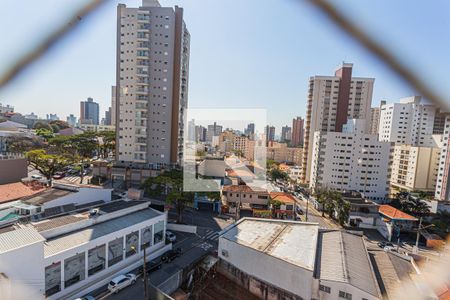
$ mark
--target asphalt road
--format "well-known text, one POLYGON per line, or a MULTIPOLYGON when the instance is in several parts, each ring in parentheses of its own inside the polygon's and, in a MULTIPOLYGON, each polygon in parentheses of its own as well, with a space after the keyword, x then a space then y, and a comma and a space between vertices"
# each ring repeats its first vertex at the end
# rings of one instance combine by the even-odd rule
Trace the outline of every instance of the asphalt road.
MULTIPOLYGON (((325 217, 322 217, 322 213, 315 209, 313 205, 309 202, 308 209, 308 219, 307 221, 310 222, 318 223, 320 227, 326 228, 335 229, 341 228, 338 224, 331 220, 325 217)), ((306 214, 306 210, 307 202, 302 199, 295 197, 297 201, 297 203, 302 209, 305 214, 301 215, 301 217, 302 221, 306 221, 306 214)))

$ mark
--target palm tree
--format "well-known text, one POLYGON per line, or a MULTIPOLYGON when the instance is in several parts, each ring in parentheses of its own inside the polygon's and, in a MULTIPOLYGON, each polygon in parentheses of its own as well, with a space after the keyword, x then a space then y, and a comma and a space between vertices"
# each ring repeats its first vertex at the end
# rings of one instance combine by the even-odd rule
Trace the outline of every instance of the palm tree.
POLYGON ((402 203, 403 210, 406 212, 418 217, 421 217, 429 213, 430 211, 429 207, 422 199, 413 197, 408 197, 408 199, 402 203))

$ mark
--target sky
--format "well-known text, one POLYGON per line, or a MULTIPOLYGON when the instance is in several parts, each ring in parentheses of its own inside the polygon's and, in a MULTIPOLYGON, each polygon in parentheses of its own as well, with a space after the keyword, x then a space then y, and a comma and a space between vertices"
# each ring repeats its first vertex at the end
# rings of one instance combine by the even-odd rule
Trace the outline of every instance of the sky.
MULTIPOLYGON (((276 126, 278 136, 283 125, 292 125, 292 118, 305 115, 308 78, 315 75, 332 75, 343 61, 354 63, 353 76, 376 78, 372 104, 377 105, 382 98, 391 102, 417 93, 391 73, 387 68, 334 26, 320 13, 303 0, 159 0, 163 6, 180 6, 184 8, 184 18, 191 35, 189 83, 189 108, 255 108, 266 109, 268 123, 276 126)), ((13 105, 16 111, 25 114, 33 112, 44 118, 47 113, 56 113, 62 120, 72 113, 79 116, 79 103, 89 97, 100 103, 101 118, 111 101, 111 87, 115 82, 116 7, 119 2, 131 7, 138 7, 141 1, 110 1, 92 15, 82 20, 80 27, 24 72, 6 88, 0 91, 0 103, 13 105)), ((442 0, 433 1, 387 0, 341 0, 332 2, 359 25, 393 50, 400 59, 416 71, 440 93, 450 100, 449 72, 450 66, 450 1, 442 0)), ((71 12, 87 0, 50 0, 30 1, 3 0, 0 15, 0 72, 6 70, 14 60, 33 46, 55 26, 64 22, 71 12)))

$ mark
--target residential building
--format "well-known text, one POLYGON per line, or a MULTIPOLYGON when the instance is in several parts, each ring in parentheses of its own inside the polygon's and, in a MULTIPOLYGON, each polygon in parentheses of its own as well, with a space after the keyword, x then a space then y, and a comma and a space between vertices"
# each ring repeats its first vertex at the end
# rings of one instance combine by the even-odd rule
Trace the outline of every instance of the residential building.
POLYGON ((296 216, 295 212, 296 210, 296 201, 294 197, 290 193, 280 192, 270 192, 270 200, 280 203, 279 207, 275 207, 272 204, 272 216, 277 219, 291 220, 295 220, 296 216))
POLYGON ((344 231, 319 229, 318 224, 281 220, 244 218, 229 226, 220 233, 218 250, 219 262, 217 271, 241 285, 245 289, 262 299, 270 298, 275 299, 368 299, 373 300, 382 298, 373 267, 362 236, 357 234, 344 231))
MULTIPOLYGON (((257 208, 255 209, 267 208, 269 204, 269 194, 266 190, 248 186, 246 185, 227 185, 223 186, 222 193, 222 201, 225 205, 230 206, 241 206, 246 207, 250 209, 257 208)), ((238 173, 240 171, 234 171, 238 173)), ((239 176, 239 174, 236 175, 239 176)))
POLYGON ((200 125, 196 125, 198 126, 195 126, 195 133, 196 141, 199 142, 205 142, 207 138, 207 129, 204 127, 200 125))
MULTIPOLYGON (((289 178, 295 182, 299 182, 299 181, 301 177, 301 167, 296 165, 294 166, 290 166, 288 172, 289 178)), ((301 155, 300 156, 301 158, 301 155)))
POLYGON ((311 173, 310 188, 325 187, 339 191, 350 190, 359 192, 363 194, 365 198, 379 202, 383 202, 388 195, 389 189, 389 167, 391 143, 385 142, 379 142, 376 135, 366 134, 364 130, 365 126, 365 120, 349 120, 345 126, 343 132, 323 132, 317 131, 314 138, 311 173))
POLYGON ((66 120, 69 126, 74 127, 77 125, 77 120, 76 116, 73 115, 73 114, 69 114, 71 115, 67 116, 66 120))
POLYGON ((98 132, 105 131, 115 131, 116 129, 116 127, 112 125, 103 125, 85 124, 80 124, 78 128, 84 131, 98 132))
POLYGON ((276 127, 267 125, 265 128, 265 132, 266 140, 267 143, 275 140, 275 128, 276 127))
POLYGON ((381 106, 385 105, 387 101, 383 100, 382 100, 379 107, 373 107, 371 108, 370 127, 369 133, 371 134, 378 135, 379 131, 379 127, 380 117, 381 106))
POLYGON ((226 153, 231 153, 234 149, 234 142, 235 136, 236 136, 234 132, 230 130, 222 131, 219 135, 218 149, 221 153, 225 154, 226 153))
POLYGON ((396 144, 393 148, 391 169, 390 188, 391 195, 393 196, 398 192, 403 191, 414 192, 412 191, 434 192, 436 189, 436 183, 438 172, 441 148, 437 146, 435 147, 420 147, 408 145, 396 144))
POLYGON ((390 241, 396 241, 399 236, 401 232, 411 232, 416 226, 418 219, 395 208, 389 205, 383 204, 385 205, 380 205, 379 210, 380 217, 379 222, 377 229, 383 237, 390 241))
POLYGON ((255 130, 255 125, 254 123, 250 123, 246 126, 248 127, 244 130, 244 134, 248 136, 250 140, 254 140, 255 130))
MULTIPOLYGON (((348 119, 359 119, 370 120, 370 112, 374 82, 373 78, 352 77, 353 64, 345 63, 335 72, 335 76, 315 76, 310 78, 308 91, 306 120, 304 140, 304 147, 302 181, 306 183, 310 182, 311 170, 311 166, 313 159, 313 154, 314 136, 316 131, 323 132, 342 132, 343 125, 347 123, 348 119)), ((368 132, 369 122, 367 122, 364 132, 368 132)))
POLYGON ((297 117, 293 119, 292 124, 292 129, 291 146, 295 147, 302 146, 303 146, 304 142, 304 119, 300 117, 297 117))
POLYGON ((211 143, 213 139, 214 136, 219 136, 221 132, 222 134, 223 127, 215 122, 213 123, 215 124, 209 125, 207 126, 206 141, 210 142, 211 143))
POLYGON ((246 153, 248 153, 248 144, 249 140, 247 136, 243 135, 238 135, 234 137, 233 146, 233 150, 235 154, 240 156, 245 157, 246 153))
POLYGON ((46 120, 51 121, 59 120, 59 117, 55 114, 50 114, 52 113, 46 115, 46 120))
POLYGON ((280 163, 284 162, 285 163, 292 163, 296 165, 301 165, 302 161, 303 148, 288 147, 287 143, 281 143, 270 141, 268 144, 266 151, 267 159, 273 160, 280 163))
POLYGON ((93 98, 89 97, 88 96, 87 101, 81 101, 80 104, 80 115, 79 120, 80 124, 88 124, 99 125, 99 104, 96 102, 94 102, 93 98))
POLYGON ((379 215, 379 206, 378 204, 364 198, 362 194, 357 192, 351 191, 344 191, 341 195, 343 200, 348 202, 350 205, 349 217, 347 222, 351 227, 361 228, 376 229, 378 225, 379 215))
POLYGON ((426 102, 419 96, 414 96, 400 99, 400 103, 393 103, 382 105, 381 107, 379 127, 379 140, 382 141, 417 146, 423 146, 427 147, 434 144, 432 136, 434 131, 436 108, 434 105, 426 102))
POLYGON ((282 129, 281 137, 280 141, 283 142, 290 143, 292 138, 292 131, 291 127, 287 126, 283 126, 282 129))
POLYGON ((131 164, 156 168, 180 164, 183 153, 185 113, 188 103, 188 83, 190 36, 183 19, 183 9, 179 7, 163 7, 155 0, 143 0, 141 7, 132 8, 120 3, 117 8, 117 57, 116 98, 116 134, 121 143, 116 143, 116 164, 127 165, 131 164))
POLYGON ((84 208, 65 215, 13 225, 0 233, 0 258, 2 274, 2 299, 8 300, 17 299, 56 299, 67 298, 74 299, 89 293, 100 285, 105 285, 119 273, 129 272, 142 264, 143 249, 146 248, 147 259, 151 260, 171 248, 171 244, 165 245, 166 215, 150 208, 148 201, 135 201, 116 201, 84 208))
POLYGON ((450 201, 450 139, 450 114, 446 115, 444 130, 442 138, 442 145, 441 149, 438 169, 438 173, 436 182, 435 199, 442 201, 450 201))
POLYGON ((2 105, 4 104, 0 103, 0 114, 4 114, 13 113, 14 111, 14 107, 8 104, 6 105, 2 105))
POLYGON ((112 86, 111 89, 111 123, 110 125, 116 126, 116 117, 117 113, 116 112, 117 108, 116 99, 116 86, 112 86))
POLYGON ((187 129, 188 131, 188 141, 193 142, 197 142, 196 137, 196 129, 195 120, 193 119, 189 121, 188 120, 188 125, 187 129))

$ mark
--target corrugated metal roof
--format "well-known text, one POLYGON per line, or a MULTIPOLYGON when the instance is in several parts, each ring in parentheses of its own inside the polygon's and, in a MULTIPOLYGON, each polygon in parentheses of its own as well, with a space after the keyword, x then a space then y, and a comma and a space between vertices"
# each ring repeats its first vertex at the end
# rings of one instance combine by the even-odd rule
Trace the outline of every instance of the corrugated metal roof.
POLYGON ((0 234, 0 253, 2 253, 17 249, 25 246, 33 244, 38 242, 45 241, 45 240, 35 229, 31 228, 18 228, 20 229, 13 230, 0 234))
POLYGON ((255 219, 245 218, 223 233, 222 237, 239 244, 243 245, 304 268, 313 270, 314 266, 318 228, 317 224, 293 222, 288 221, 255 219))
POLYGON ((369 260, 368 254, 361 236, 343 231, 326 231, 320 233, 318 249, 318 258, 317 275, 319 279, 348 283, 376 297, 380 297, 380 294, 373 270, 369 260))
POLYGON ((103 236, 148 220, 160 215, 152 209, 146 209, 104 222, 70 233, 54 238, 48 240, 44 245, 44 256, 47 257, 72 248, 76 247, 103 236))

